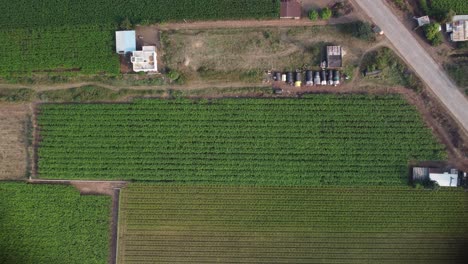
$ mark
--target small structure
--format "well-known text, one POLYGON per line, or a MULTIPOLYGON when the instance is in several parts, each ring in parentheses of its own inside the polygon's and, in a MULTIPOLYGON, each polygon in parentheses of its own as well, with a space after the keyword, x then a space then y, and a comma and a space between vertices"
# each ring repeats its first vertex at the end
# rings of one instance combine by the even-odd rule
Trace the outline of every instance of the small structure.
POLYGON ((313 79, 313 74, 312 70, 307 70, 306 73, 306 85, 308 86, 312 86, 314 82, 313 79))
POLYGON ((379 35, 384 35, 384 31, 378 26, 377 25, 373 25, 372 28, 373 32, 379 35))
POLYGON ((302 75, 301 73, 297 71, 295 75, 295 87, 301 87, 302 85, 302 75))
POLYGON ((297 0, 281 0, 280 7, 280 18, 283 19, 301 19, 302 9, 301 3, 297 0))
POLYGON ((131 61, 133 65, 133 70, 136 72, 156 72, 158 71, 157 66, 157 60, 156 47, 154 46, 143 46, 141 51, 133 51, 133 56, 131 57, 131 61))
POLYGON ((451 41, 455 42, 464 41, 468 41, 468 15, 457 15, 459 16, 454 16, 453 19, 452 23, 446 24, 447 33, 449 33, 451 41))
POLYGON ((418 18, 414 17, 414 18, 417 22, 418 23, 418 27, 421 27, 425 25, 430 24, 430 21, 429 16, 423 16, 418 18))
POLYGON ((321 84, 322 85, 327 85, 326 70, 322 70, 320 74, 321 84))
POLYGON ((317 85, 321 85, 321 80, 320 73, 319 71, 315 71, 314 74, 314 84, 317 85))
POLYGON ((413 181, 421 182, 430 181, 437 183, 440 187, 456 187, 460 185, 459 176, 459 171, 456 169, 443 169, 437 168, 417 167, 413 167, 413 181))
POLYGON ((336 70, 334 70, 333 73, 333 85, 336 86, 340 84, 340 80, 341 76, 340 75, 340 71, 336 70))
POLYGON ((342 63, 343 51, 341 46, 327 46, 326 51, 327 64, 327 68, 340 68, 342 67, 342 63))
POLYGON ((116 40, 116 53, 120 54, 124 54, 128 52, 132 52, 136 50, 136 36, 135 31, 131 30, 127 30, 129 31, 117 31, 115 32, 116 40))

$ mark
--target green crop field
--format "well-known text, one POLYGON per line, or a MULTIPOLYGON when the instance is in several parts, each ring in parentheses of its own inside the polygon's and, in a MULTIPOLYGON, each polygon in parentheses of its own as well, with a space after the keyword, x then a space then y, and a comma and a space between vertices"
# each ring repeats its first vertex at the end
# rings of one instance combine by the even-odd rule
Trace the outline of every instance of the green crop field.
POLYGON ((119 73, 120 69, 118 56, 114 53, 112 48, 114 44, 114 31, 115 27, 109 24, 104 26, 81 25, 45 28, 17 29, 0 29, 0 52, 2 55, 0 62, 0 76, 20 75, 29 74, 35 72, 60 72, 60 74, 70 74, 74 73, 89 74, 99 73, 103 72, 113 74, 119 73))
POLYGON ((84 74, 119 73, 119 67, 118 57, 114 51, 114 31, 118 29, 117 25, 125 18, 129 18, 132 23, 146 23, 168 21, 219 19, 273 18, 279 17, 279 0, 273 0, 161 0, 111 0, 97 1, 93 0, 67 1, 48 0, 36 1, 14 0, 16 1, 0 0, 0 5, 4 11, 0 17, 0 51, 2 55, 0 62, 0 77, 29 75, 33 73, 50 71, 59 72, 63 75, 65 70, 84 74))
POLYGON ((21 183, 0 183, 0 264, 26 264, 75 263, 79 264, 90 263, 106 263, 108 259, 109 245, 109 228, 111 204, 111 198, 106 196, 80 196, 79 192, 72 187, 53 185, 33 185, 21 183))
POLYGON ((464 15, 468 14, 468 1, 464 0, 430 0, 430 6, 431 10, 435 11, 436 10, 440 10, 447 11, 451 9, 460 15, 464 15))
POLYGON ((133 22, 139 22, 147 20, 151 22, 170 21, 188 19, 204 20, 209 19, 233 19, 256 18, 279 18, 279 0, 175 0, 105 0, 97 1, 93 0, 67 1, 48 0, 36 1, 17 0, 13 1, 5 0, 0 0, 0 7, 10 12, 4 12, 0 18, 0 27, 23 27, 72 25, 97 24, 117 22, 126 17, 133 22))
POLYGON ((92 179, 123 179, 148 180, 173 183, 204 184, 312 185, 399 185, 407 183, 409 160, 439 160, 445 158, 444 147, 438 143, 423 123, 415 109, 399 96, 335 95, 312 95, 299 99, 225 99, 201 100, 179 99, 174 100, 142 99, 129 104, 45 104, 40 106, 38 120, 41 140, 38 148, 39 166, 39 176, 43 178, 92 179))
POLYGON ((205 187, 142 185, 136 184, 121 191, 119 229, 119 250, 118 263, 331 263, 444 263, 462 263, 467 259, 468 231, 467 194, 461 190, 441 190, 437 192, 391 187, 354 188, 260 187, 205 187))

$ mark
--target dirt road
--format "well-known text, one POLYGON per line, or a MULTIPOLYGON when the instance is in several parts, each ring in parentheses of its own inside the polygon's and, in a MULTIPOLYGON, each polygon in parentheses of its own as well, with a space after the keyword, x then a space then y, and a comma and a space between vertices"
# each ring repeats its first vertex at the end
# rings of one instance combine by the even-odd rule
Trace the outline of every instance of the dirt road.
POLYGON ((385 0, 356 0, 356 2, 376 24, 380 26, 392 44, 405 61, 416 71, 421 78, 460 124, 464 129, 468 133, 468 101, 456 86, 449 78, 443 69, 424 49, 410 32, 405 27, 385 4, 385 0))
POLYGON ((281 19, 267 20, 237 20, 215 21, 196 21, 184 23, 175 23, 161 24, 155 25, 155 28, 161 30, 170 30, 193 29, 203 29, 226 28, 250 28, 273 27, 291 27, 314 26, 321 26, 329 24, 338 24, 350 22, 354 21, 357 19, 352 15, 342 17, 338 18, 334 18, 328 21, 319 20, 317 21, 311 21, 310 19, 304 18, 296 20, 281 19))

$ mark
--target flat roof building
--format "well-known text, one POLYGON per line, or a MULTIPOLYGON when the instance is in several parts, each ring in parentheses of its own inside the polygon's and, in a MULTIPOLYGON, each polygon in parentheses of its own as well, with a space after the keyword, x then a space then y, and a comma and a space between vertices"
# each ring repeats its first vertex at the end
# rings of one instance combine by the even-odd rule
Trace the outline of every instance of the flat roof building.
POLYGON ((302 7, 301 3, 297 0, 281 0, 280 7, 280 18, 295 19, 300 19, 301 17, 302 11, 302 7))
POLYGON ((456 187, 460 185, 459 178, 459 171, 456 169, 443 169, 437 168, 417 167, 413 167, 413 181, 419 182, 423 182, 427 180, 437 183, 440 187, 456 187))
POLYGON ((454 16, 453 19, 452 23, 446 24, 447 32, 450 33, 450 37, 451 41, 457 42, 462 41, 468 41, 468 15, 460 15, 458 16, 454 16))
POLYGON ((338 68, 342 67, 342 58, 343 54, 342 47, 340 46, 327 46, 326 50, 327 64, 327 68, 338 68))
POLYGON ((133 51, 133 56, 131 57, 131 61, 133 65, 133 68, 134 72, 156 72, 158 71, 157 64, 157 58, 156 47, 154 46, 143 46, 141 51, 133 51))
POLYGON ((128 52, 132 52, 136 50, 136 36, 135 31, 131 30, 127 31, 117 31, 115 32, 116 40, 116 53, 123 54, 127 53, 128 52))

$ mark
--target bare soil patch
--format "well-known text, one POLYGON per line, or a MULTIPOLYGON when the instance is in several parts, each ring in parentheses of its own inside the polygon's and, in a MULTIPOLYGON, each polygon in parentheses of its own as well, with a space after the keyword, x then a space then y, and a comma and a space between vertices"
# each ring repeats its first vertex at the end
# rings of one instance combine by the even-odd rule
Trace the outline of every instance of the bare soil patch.
POLYGON ((29 165, 29 149, 28 131, 32 131, 30 127, 30 112, 29 105, 25 105, 21 104, 17 105, 9 104, 0 104, 0 179, 20 179, 26 177, 29 165))
POLYGON ((358 65, 363 53, 375 44, 363 41, 341 33, 338 28, 331 26, 322 26, 320 27, 293 27, 259 28, 211 29, 166 30, 162 32, 161 38, 164 64, 169 68, 183 73, 189 84, 199 81, 210 81, 214 80, 221 81, 253 83, 261 81, 264 72, 271 70, 279 70, 284 71, 305 68, 318 68, 324 54, 324 47, 328 45, 342 45, 346 53, 344 60, 344 65, 358 65))

